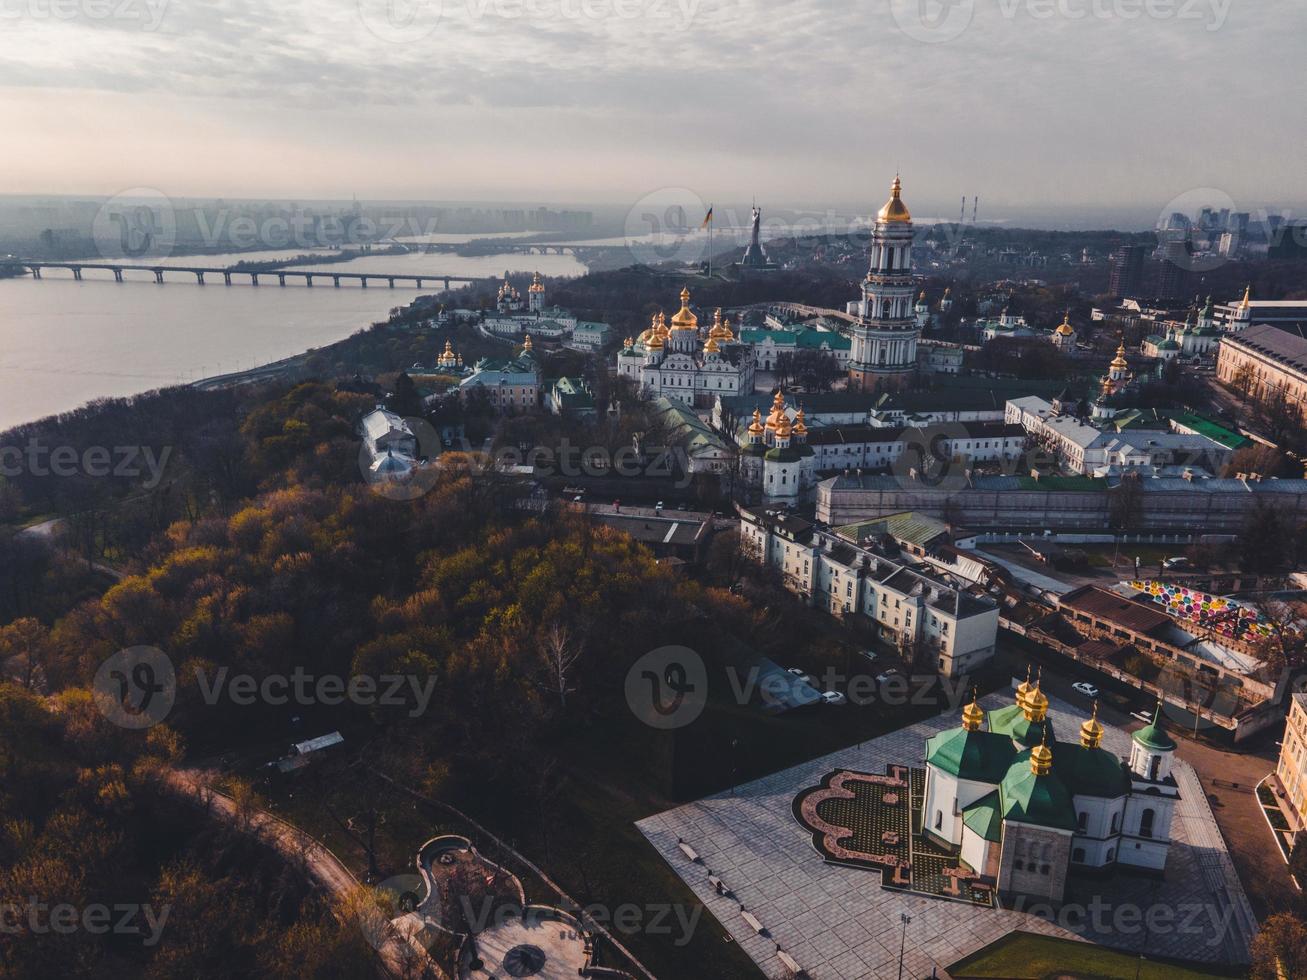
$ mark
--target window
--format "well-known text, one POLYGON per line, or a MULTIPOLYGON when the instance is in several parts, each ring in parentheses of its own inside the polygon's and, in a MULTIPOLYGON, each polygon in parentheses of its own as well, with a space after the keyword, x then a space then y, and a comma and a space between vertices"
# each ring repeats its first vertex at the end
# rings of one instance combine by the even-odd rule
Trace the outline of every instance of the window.
POLYGON ((1075 848, 1072 853, 1072 861, 1075 863, 1084 863, 1086 854, 1085 850, 1082 848, 1075 848))
POLYGON ((942 811, 937 809, 934 826, 936 830, 942 829, 942 811))
POLYGON ((1086 831, 1087 827, 1087 813, 1081 811, 1077 816, 1077 830, 1082 833, 1086 831))
POLYGON ((1150 808, 1144 810, 1141 816, 1139 834, 1141 837, 1150 838, 1153 836, 1153 832, 1155 817, 1155 811, 1150 808))
POLYGON ((1119 831, 1120 819, 1120 815, 1116 813, 1113 813, 1111 818, 1110 827, 1110 833, 1115 834, 1119 831))

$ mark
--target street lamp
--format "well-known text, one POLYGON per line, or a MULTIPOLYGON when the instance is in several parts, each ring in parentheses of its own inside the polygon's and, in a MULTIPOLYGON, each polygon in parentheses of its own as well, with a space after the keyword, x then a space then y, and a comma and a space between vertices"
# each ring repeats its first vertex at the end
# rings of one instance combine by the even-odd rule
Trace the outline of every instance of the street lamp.
POLYGON ((906 913, 901 913, 900 918, 902 925, 901 942, 898 971, 898 980, 902 980, 903 974, 903 965, 905 948, 906 932, 907 926, 911 921, 911 917, 906 913))

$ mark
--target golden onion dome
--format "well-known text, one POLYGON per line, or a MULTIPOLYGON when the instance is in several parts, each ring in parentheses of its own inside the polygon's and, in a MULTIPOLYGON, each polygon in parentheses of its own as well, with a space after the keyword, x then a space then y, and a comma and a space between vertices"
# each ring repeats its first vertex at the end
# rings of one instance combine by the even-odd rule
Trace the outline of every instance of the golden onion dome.
POLYGON ((1069 311, 1064 317, 1064 321, 1057 327, 1057 333, 1063 336, 1070 336, 1074 333, 1074 329, 1069 322, 1069 311))
POLYGON ((891 188, 891 199, 879 210, 877 218, 879 222, 892 222, 905 223, 911 221, 911 214, 901 198, 901 179, 896 175, 891 188))
POLYGON ((1037 776, 1046 776, 1051 772, 1053 763, 1053 755, 1047 744, 1047 729, 1045 729, 1043 740, 1040 745, 1034 748, 1031 753, 1030 762, 1031 772, 1037 776))
POLYGON ((1097 720, 1098 704, 1097 699, 1094 703, 1092 717, 1081 725, 1080 731, 1081 737, 1081 744, 1086 748, 1098 748, 1101 744, 1105 730, 1103 725, 1097 720))
POLYGON ((1028 663, 1027 668, 1026 680, 1017 687, 1015 699, 1018 706, 1024 711, 1028 697, 1035 687, 1031 679, 1031 668, 1028 663))
POLYGON ((662 338, 666 339, 670 332, 667 325, 665 314, 660 310, 656 316, 656 331, 662 338))
POLYGON ((730 321, 728 317, 723 317, 722 326, 723 335, 722 339, 726 342, 733 342, 736 338, 730 325, 730 321))
POLYGON ((541 277, 540 273, 536 272, 533 277, 532 285, 529 288, 529 292, 534 293, 543 293, 545 288, 542 283, 541 277))
POLYGON ((793 433, 797 436, 806 436, 808 431, 805 421, 804 411, 801 407, 797 412, 793 427, 793 433))
POLYGON ((755 436, 761 436, 764 432, 764 428, 761 421, 761 414, 759 409, 755 408, 751 424, 748 428, 748 434, 755 436))
POLYGON ((634 339, 628 336, 624 341, 624 347, 627 349, 631 349, 634 345, 634 339))
POLYGON ((1125 347, 1123 341, 1118 350, 1115 358, 1111 363, 1111 368, 1123 369, 1128 367, 1128 363, 1125 357, 1125 347))
POLYGON ((1038 684, 1027 697, 1024 713, 1026 720, 1034 722, 1042 722, 1046 717, 1049 706, 1049 699, 1043 693, 1038 684))
POLYGON ((731 337, 729 329, 725 327, 723 320, 723 313, 721 308, 717 308, 714 314, 714 318, 713 325, 709 332, 709 337, 720 341, 725 340, 731 337))
POLYGON ((984 711, 979 706, 976 693, 973 689, 973 701, 963 709, 963 728, 968 732, 979 731, 982 727, 985 718, 984 711))
POLYGON ((681 308, 672 319, 672 330, 697 330, 698 324, 697 316, 689 309, 690 292, 687 286, 680 294, 681 308))
POLYGON ((715 339, 710 336, 703 349, 705 353, 718 353, 720 349, 715 339))
POLYGON ((651 338, 647 341, 646 346, 649 350, 661 350, 664 346, 664 342, 662 334, 655 332, 651 338))
POLYGON ((523 349, 526 352, 530 352, 533 348, 533 342, 531 336, 528 334, 524 336, 523 349))
POLYGON ((775 428, 777 438, 789 438, 792 433, 792 424, 788 416, 782 415, 775 428))

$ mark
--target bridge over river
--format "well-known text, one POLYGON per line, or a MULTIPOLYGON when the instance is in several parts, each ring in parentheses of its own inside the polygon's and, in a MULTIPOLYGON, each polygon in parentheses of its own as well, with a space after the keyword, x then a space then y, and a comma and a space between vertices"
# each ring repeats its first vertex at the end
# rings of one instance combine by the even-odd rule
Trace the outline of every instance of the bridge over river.
POLYGON ((247 281, 254 286, 276 279, 278 285, 284 287, 290 282, 312 287, 315 279, 321 281, 329 280, 337 289, 345 282, 355 282, 363 288, 369 287, 369 281, 386 284, 393 289, 399 284, 421 289, 426 284, 442 283, 445 290, 449 290, 452 283, 469 284, 498 281, 496 277, 477 277, 430 273, 347 272, 300 269, 245 269, 233 267, 212 267, 140 264, 109 262, 53 261, 17 258, 0 260, 0 265, 11 268, 18 267, 29 271, 34 279, 41 279, 43 270, 58 269, 71 271, 75 280, 82 280, 87 271, 109 271, 116 282, 124 282, 124 272, 146 272, 154 275, 156 283, 163 284, 167 275, 193 276, 197 284, 203 285, 220 277, 225 285, 247 281))

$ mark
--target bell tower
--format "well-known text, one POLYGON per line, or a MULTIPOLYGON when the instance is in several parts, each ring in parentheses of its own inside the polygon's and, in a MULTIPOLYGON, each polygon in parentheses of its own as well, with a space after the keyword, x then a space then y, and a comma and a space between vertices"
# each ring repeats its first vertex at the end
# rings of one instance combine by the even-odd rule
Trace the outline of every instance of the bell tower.
POLYGON ((921 331, 915 314, 911 251, 913 236, 911 215, 901 196, 901 181, 896 175, 891 188, 891 198, 879 211, 872 235, 869 270, 862 284, 862 300, 854 305, 859 318, 851 330, 850 385, 853 390, 871 391, 879 384, 895 387, 905 386, 915 374, 917 365, 917 345, 921 331))

